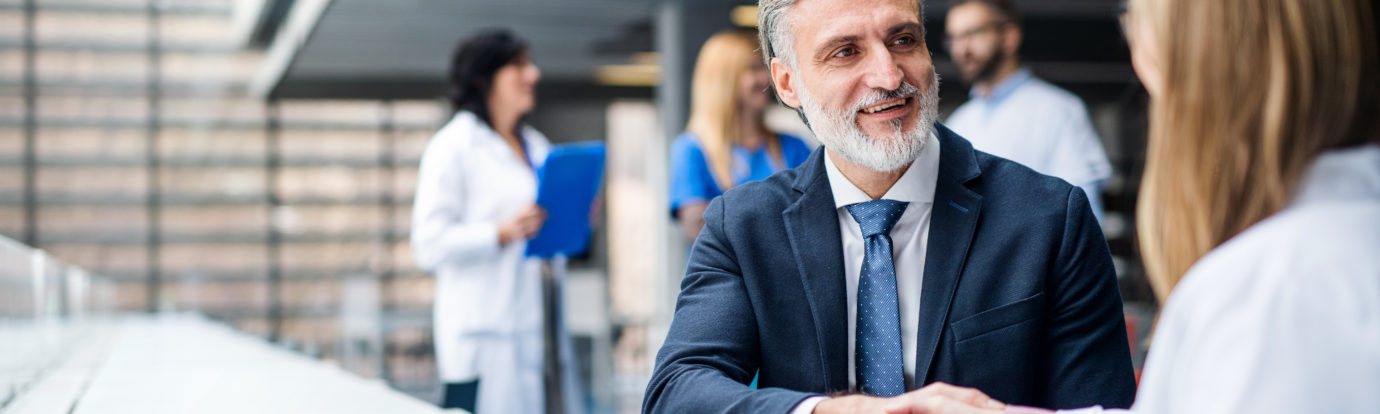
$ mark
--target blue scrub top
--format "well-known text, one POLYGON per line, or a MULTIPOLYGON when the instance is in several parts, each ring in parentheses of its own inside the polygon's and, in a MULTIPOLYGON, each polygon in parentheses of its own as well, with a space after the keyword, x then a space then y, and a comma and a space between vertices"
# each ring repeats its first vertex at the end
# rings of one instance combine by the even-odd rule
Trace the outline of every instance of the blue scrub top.
MULTIPOLYGON (((686 131, 673 141, 670 151, 670 214, 675 219, 678 208, 688 204, 706 203, 723 193, 713 176, 697 137, 686 131)), ((752 181, 760 180, 782 170, 796 167, 809 157, 811 150, 801 138, 779 133, 782 156, 786 165, 779 165, 771 156, 765 144, 754 151, 734 144, 731 152, 733 161, 730 172, 735 186, 752 181)))

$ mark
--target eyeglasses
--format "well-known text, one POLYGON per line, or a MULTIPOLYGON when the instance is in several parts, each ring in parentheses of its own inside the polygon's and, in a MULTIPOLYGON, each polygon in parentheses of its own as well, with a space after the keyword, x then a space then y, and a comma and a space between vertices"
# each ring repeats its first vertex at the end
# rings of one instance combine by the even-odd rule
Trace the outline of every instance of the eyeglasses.
POLYGON ((1124 0, 1120 2, 1118 14, 1118 20, 1120 29, 1124 39, 1129 42, 1132 34, 1131 26, 1131 22, 1129 18, 1129 12, 1128 1, 1124 0))
POLYGON ((954 35, 950 35, 946 34, 943 40, 943 45, 946 50, 952 50, 954 44, 960 42, 965 42, 972 38, 979 36, 1007 25, 1010 22, 1002 21, 995 21, 976 27, 967 30, 954 35))

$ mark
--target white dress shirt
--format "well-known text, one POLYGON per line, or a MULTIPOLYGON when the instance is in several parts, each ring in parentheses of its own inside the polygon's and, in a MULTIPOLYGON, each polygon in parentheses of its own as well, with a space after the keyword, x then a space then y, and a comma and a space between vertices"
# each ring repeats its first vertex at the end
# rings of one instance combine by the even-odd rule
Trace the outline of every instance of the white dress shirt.
MULTIPOLYGON (((931 134, 917 159, 881 198, 909 203, 890 231, 899 305, 905 383, 908 390, 915 384, 915 361, 918 336, 918 325, 922 283, 933 203, 937 179, 940 149, 938 137, 931 134)), ((838 215, 845 273, 848 344, 848 375, 850 388, 856 388, 855 368, 856 318, 858 282, 865 255, 865 243, 860 226, 847 210, 845 206, 873 199, 847 179, 837 168, 830 153, 825 151, 826 171, 838 215)), ((805 400, 794 409, 794 413, 810 413, 825 397, 812 397, 805 400)))
POLYGON ((1088 196, 1095 215, 1102 219, 1100 190, 1102 183, 1111 176, 1111 168, 1102 144, 1091 123, 1085 105, 1077 96, 1033 76, 1028 68, 1022 68, 993 86, 987 95, 981 95, 975 87, 970 94, 970 100, 959 107, 943 124, 970 141, 976 149, 1021 163, 1041 173, 1058 177, 1082 188, 1088 196))
MULTIPOLYGON (((1380 144, 1363 147, 1320 155, 1300 184, 1300 191, 1288 208, 1254 225, 1209 253, 1192 267, 1170 296, 1161 316, 1132 413, 1380 413, 1380 144)), ((1061 412, 1123 412, 1094 408, 1061 412)))

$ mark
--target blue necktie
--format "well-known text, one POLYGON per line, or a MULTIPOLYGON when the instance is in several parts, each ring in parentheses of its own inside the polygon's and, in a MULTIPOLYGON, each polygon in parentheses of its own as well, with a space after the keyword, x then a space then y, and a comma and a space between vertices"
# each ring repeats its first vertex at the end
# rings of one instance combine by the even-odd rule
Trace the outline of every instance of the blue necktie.
POLYGON ((899 322, 899 308, 895 269, 892 256, 892 243, 888 233, 903 213, 908 203, 891 200, 875 200, 845 206, 859 224, 865 241, 865 255, 858 282, 855 361, 859 388, 863 394, 886 397, 900 395, 905 391, 903 354, 899 322))

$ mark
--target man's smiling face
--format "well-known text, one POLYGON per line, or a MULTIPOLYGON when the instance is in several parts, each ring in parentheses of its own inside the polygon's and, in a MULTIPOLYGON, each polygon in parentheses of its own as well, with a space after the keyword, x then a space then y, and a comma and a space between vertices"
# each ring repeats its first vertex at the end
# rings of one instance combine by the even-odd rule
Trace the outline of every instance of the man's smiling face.
POLYGON ((855 162, 878 171, 890 171, 909 164, 931 131, 937 112, 937 80, 924 37, 919 5, 915 0, 800 0, 787 13, 787 35, 793 37, 794 66, 778 55, 772 62, 772 75, 782 100, 788 105, 802 109, 819 139, 828 147, 855 162))

